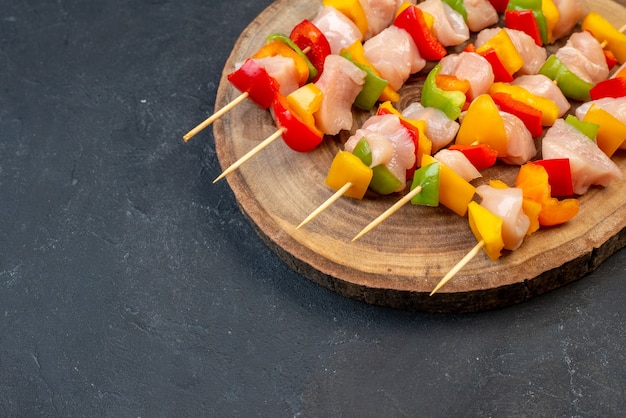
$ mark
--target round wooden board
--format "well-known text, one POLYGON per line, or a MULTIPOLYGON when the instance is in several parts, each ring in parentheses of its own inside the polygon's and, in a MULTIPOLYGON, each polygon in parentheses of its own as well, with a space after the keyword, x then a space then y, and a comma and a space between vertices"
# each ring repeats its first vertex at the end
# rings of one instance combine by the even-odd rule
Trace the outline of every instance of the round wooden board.
MULTIPOLYGON (((342 198, 317 218, 299 230, 294 229, 305 217, 333 193, 324 183, 331 160, 340 148, 342 138, 327 138, 319 148, 308 154, 295 153, 279 139, 226 178, 242 210, 266 242, 287 264, 307 278, 344 296, 383 306, 433 312, 470 312, 497 308, 519 303, 583 277, 616 251, 626 245, 626 181, 616 181, 606 189, 594 188, 580 198, 580 212, 570 223, 554 228, 541 230, 527 238, 520 249, 507 253, 494 263, 481 252, 435 295, 428 295, 442 277, 476 244, 465 217, 459 217, 444 207, 430 208, 408 205, 361 239, 351 243, 352 238, 366 225, 399 199, 398 195, 381 197, 372 195, 361 201, 342 198)), ((243 32, 225 66, 217 96, 216 109, 220 109, 240 94, 225 79, 235 66, 262 46, 268 34, 276 32, 289 33, 292 27, 305 18, 312 19, 320 7, 320 2, 305 0, 279 0, 262 12, 243 32)), ((277 129, 269 113, 246 101, 214 124, 215 146, 222 168, 226 168, 277 129)), ((626 8, 609 0, 590 0, 591 9, 599 12, 618 28, 626 21, 626 8)), ((418 99, 425 71, 409 80, 402 90, 402 101, 396 105, 400 110, 418 99)), ((497 177, 512 185, 519 168, 498 165, 484 173, 483 181, 497 177)), ((622 169, 626 169, 625 153, 621 151, 613 159, 622 169)), ((370 115, 358 112, 355 119, 355 127, 370 115)))

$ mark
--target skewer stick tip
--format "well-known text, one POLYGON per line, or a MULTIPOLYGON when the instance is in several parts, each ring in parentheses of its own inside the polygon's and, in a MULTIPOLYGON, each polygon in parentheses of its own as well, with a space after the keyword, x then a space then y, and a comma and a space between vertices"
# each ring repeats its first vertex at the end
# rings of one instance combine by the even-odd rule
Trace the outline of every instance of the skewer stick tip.
POLYGON ((403 206, 407 203, 414 197, 421 192, 422 188, 421 186, 417 186, 412 190, 404 196, 397 202, 364 228, 350 241, 354 242, 366 234, 388 218, 403 206))
POLYGON ((437 285, 431 292, 429 296, 431 296, 434 294, 450 280, 467 264, 479 253, 486 244, 484 240, 480 240, 465 256, 441 279, 437 285))
POLYGON ((311 221, 324 211, 337 200, 346 193, 346 192, 352 185, 351 181, 346 183, 339 189, 330 197, 301 222, 295 229, 299 229, 311 221))
POLYGON ((252 149, 247 153, 232 164, 219 175, 213 182, 214 184, 228 174, 234 171, 251 158, 263 149, 269 145, 283 134, 284 130, 280 128, 252 149))
POLYGON ((250 93, 244 92, 229 103, 221 109, 206 119, 187 133, 183 137, 184 142, 188 142, 190 139, 213 123, 246 99, 250 93))

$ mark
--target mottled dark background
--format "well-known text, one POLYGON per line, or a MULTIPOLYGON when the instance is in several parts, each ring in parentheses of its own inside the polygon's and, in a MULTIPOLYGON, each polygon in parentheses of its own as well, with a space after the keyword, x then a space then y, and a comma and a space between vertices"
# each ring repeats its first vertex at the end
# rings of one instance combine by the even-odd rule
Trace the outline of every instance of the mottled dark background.
POLYGON ((270 1, 135 0, 83 1, 2 0, 0 18, 0 416, 286 416, 619 416, 626 408, 625 251, 617 253, 592 274, 578 282, 518 306, 487 313, 467 315, 433 315, 378 308, 341 297, 314 284, 289 269, 260 240, 240 212, 227 183, 210 184, 220 171, 210 130, 184 145, 180 136, 212 110, 223 65, 240 32, 270 1))

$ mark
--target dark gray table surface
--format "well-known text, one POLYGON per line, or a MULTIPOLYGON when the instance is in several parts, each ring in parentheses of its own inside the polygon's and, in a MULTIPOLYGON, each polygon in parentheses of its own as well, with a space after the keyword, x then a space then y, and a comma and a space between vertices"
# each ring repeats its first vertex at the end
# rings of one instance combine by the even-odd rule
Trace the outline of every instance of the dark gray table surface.
POLYGON ((433 315, 371 306, 336 295, 293 272, 261 242, 240 211, 226 181, 211 185, 220 170, 210 129, 185 145, 180 136, 212 111, 221 70, 239 34, 271 1, 134 0, 86 1, 3 0, 0 13, 0 416, 274 416, 582 416, 615 417, 626 411, 625 251, 619 252, 586 278, 523 304, 496 311, 465 315, 433 315))

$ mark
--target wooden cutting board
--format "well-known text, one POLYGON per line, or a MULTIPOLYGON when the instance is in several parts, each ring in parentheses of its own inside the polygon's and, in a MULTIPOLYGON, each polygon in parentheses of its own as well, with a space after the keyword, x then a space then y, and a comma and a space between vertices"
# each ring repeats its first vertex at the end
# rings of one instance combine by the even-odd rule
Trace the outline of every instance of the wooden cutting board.
MULTIPOLYGON (((476 244, 465 217, 460 217, 443 207, 431 208, 408 205, 361 239, 351 243, 352 238, 365 226, 399 199, 399 195, 381 197, 371 194, 361 201, 343 198, 299 231, 294 228, 333 192, 323 183, 331 161, 348 135, 327 138, 319 148, 308 154, 295 153, 279 139, 226 178, 243 212, 256 228, 260 237, 291 267, 305 277, 344 296, 383 306, 433 312, 470 312, 497 308, 519 303, 578 279, 595 269, 612 254, 626 245, 626 181, 616 181, 606 189, 594 188, 580 198, 580 213, 567 224, 553 228, 544 228, 527 238, 521 248, 492 262, 482 251, 434 296, 428 295, 442 277, 476 244)), ((243 32, 225 66, 216 100, 216 111, 239 95, 226 79, 227 74, 264 44, 266 36, 275 32, 287 33, 304 18, 312 19, 320 7, 320 1, 298 0, 279 0, 262 12, 243 32)), ((215 147, 222 168, 226 168, 277 129, 268 113, 247 100, 214 124, 215 147)), ((589 0, 591 9, 599 12, 618 28, 626 21, 626 8, 610 0, 589 0)), ((418 100, 425 71, 413 77, 401 91, 402 99, 396 106, 401 109, 418 100)), ((478 185, 496 177, 512 185, 519 169, 499 164, 485 172, 478 185)), ((626 172, 626 153, 621 151, 612 159, 626 172)), ((370 115, 363 112, 355 112, 355 128, 370 115)))

